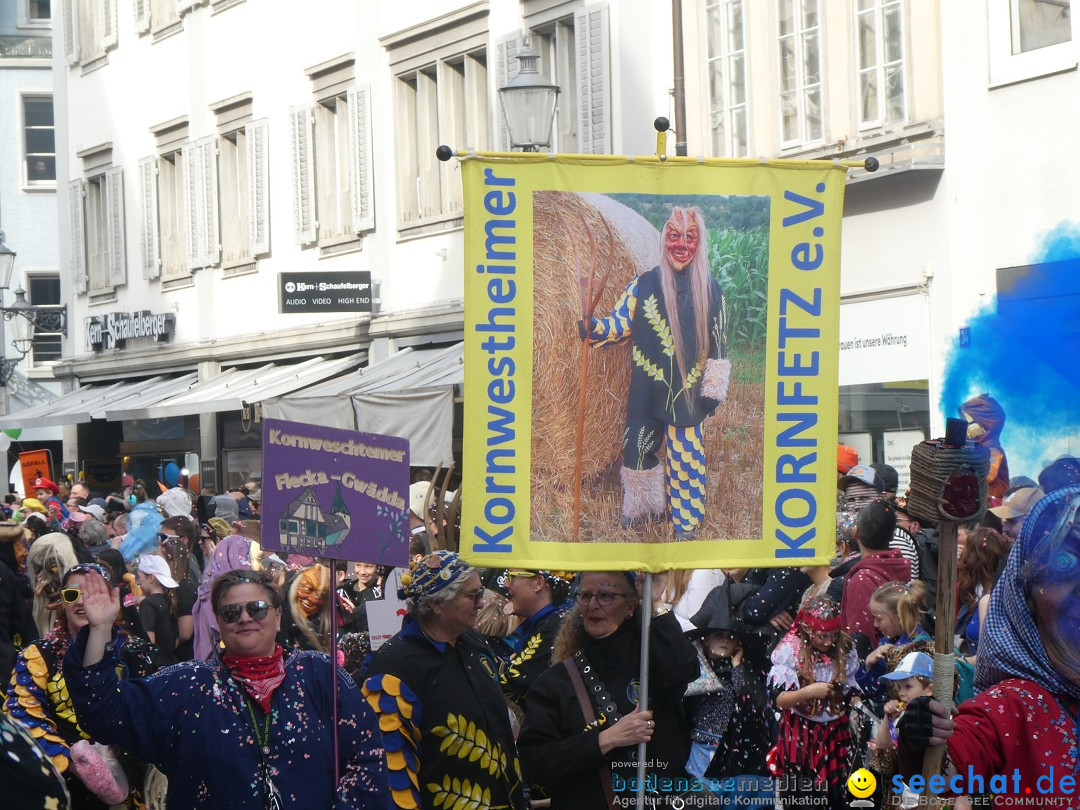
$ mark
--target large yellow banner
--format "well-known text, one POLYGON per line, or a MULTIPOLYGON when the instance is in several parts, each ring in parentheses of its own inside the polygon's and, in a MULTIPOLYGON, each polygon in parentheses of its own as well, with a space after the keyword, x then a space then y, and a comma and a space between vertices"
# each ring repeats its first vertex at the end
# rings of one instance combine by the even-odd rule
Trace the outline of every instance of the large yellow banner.
POLYGON ((845 168, 826 162, 707 161, 526 156, 463 158, 466 245, 464 482, 461 554, 478 565, 498 567, 661 570, 683 568, 809 565, 827 563, 834 551, 840 236, 845 168))

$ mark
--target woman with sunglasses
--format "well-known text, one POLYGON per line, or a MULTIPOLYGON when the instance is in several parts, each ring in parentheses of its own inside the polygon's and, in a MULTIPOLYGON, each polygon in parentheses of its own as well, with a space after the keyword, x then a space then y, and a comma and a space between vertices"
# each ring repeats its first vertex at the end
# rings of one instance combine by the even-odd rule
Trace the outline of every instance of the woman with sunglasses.
MULTIPOLYGON (((104 581, 110 579, 106 569, 97 564, 83 563, 69 568, 62 577, 60 594, 61 604, 54 629, 46 637, 24 648, 17 661, 15 672, 7 692, 4 711, 27 727, 64 777, 71 795, 73 808, 105 808, 114 802, 100 800, 83 781, 86 770, 73 763, 71 747, 81 740, 91 739, 76 708, 71 702, 61 666, 74 637, 88 622, 84 599, 85 585, 88 575, 104 581)), ((109 630, 115 633, 114 654, 116 665, 112 676, 125 679, 149 675, 156 670, 150 645, 142 639, 128 634, 122 624, 113 629, 114 615, 109 630)), ((89 776, 86 780, 99 790, 99 784, 89 776)), ((134 806, 134 797, 129 797, 127 806, 134 806)))
POLYGON ((379 649, 369 669, 363 692, 380 717, 385 743, 391 791, 395 805, 401 808, 494 807, 523 810, 527 805, 506 703, 499 688, 493 657, 473 630, 484 591, 479 574, 453 552, 439 550, 411 563, 409 571, 402 574, 398 597, 407 600, 407 612, 401 631, 379 649))
POLYGON ((688 757, 690 730, 683 715, 682 698, 687 684, 699 676, 699 666, 695 650, 683 634, 677 618, 663 604, 667 575, 655 575, 647 609, 651 610, 649 711, 639 711, 642 596, 635 589, 636 578, 627 572, 590 572, 581 574, 575 607, 565 617, 554 647, 552 667, 542 675, 530 691, 519 746, 527 776, 550 794, 552 808, 586 809, 615 807, 617 799, 631 798, 635 791, 622 790, 616 797, 615 786, 637 778, 637 744, 648 743, 649 779, 687 779, 683 769, 688 757))
POLYGON ((285 651, 275 642, 281 619, 281 597, 263 572, 236 569, 222 574, 214 583, 210 599, 225 651, 219 660, 186 662, 146 679, 117 683, 112 622, 119 609, 118 595, 102 578, 87 577, 84 601, 88 627, 74 643, 65 660, 65 676, 82 725, 104 741, 121 744, 126 750, 158 767, 168 778, 167 806, 172 809, 227 808, 239 810, 287 810, 291 808, 388 808, 386 775, 377 720, 353 682, 322 653, 285 651), (337 676, 339 688, 337 716, 339 782, 334 783, 331 678, 337 676))

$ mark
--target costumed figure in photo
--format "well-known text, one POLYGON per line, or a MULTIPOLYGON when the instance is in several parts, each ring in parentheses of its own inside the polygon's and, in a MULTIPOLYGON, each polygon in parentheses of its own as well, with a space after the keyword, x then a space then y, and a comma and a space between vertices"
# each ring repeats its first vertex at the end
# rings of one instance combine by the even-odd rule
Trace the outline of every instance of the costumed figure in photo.
POLYGON ((978 445, 988 448, 990 452, 990 467, 987 477, 988 497, 1003 499, 1009 488, 1009 470, 1006 455, 1000 443, 1000 436, 1006 421, 1005 411, 996 399, 985 393, 969 400, 959 407, 959 413, 968 423, 967 437, 978 445))
MULTIPOLYGON (((125 773, 111 750, 89 742, 92 738, 84 729, 81 714, 70 698, 62 667, 63 659, 77 632, 88 624, 82 595, 86 578, 92 572, 108 581, 109 575, 103 566, 80 562, 63 573, 58 594, 61 604, 53 630, 43 638, 27 646, 19 655, 4 705, 4 711, 27 728, 64 778, 71 795, 73 808, 103 808, 122 803, 128 808, 137 797, 129 795, 128 784, 137 784, 140 768, 128 763, 129 773, 125 773)), ((113 678, 125 679, 149 675, 156 670, 152 649, 146 641, 131 635, 120 622, 116 628, 113 678)))
POLYGON ((454 552, 438 550, 415 562, 402 575, 398 597, 407 601, 407 612, 401 631, 377 650, 362 691, 379 717, 387 759, 392 803, 399 808, 483 807, 522 810, 528 806, 506 703, 502 696, 490 652, 473 630, 484 591, 479 574, 454 552))
POLYGON ((727 357, 723 293, 718 283, 709 276, 707 234, 703 213, 697 208, 674 207, 662 231, 660 265, 631 280, 608 318, 595 318, 579 325, 580 337, 593 345, 610 346, 633 342, 633 360, 623 443, 622 483, 624 492, 622 519, 625 525, 661 518, 667 510, 676 539, 691 539, 703 520, 706 496, 706 463, 702 423, 727 397, 731 366, 727 357), (664 465, 657 456, 663 446, 664 465))
POLYGON ((328 652, 330 631, 330 575, 328 567, 317 564, 287 575, 285 586, 286 602, 283 612, 283 627, 285 643, 290 648, 328 652))
POLYGON ((843 807, 847 798, 846 781, 851 771, 850 764, 852 737, 849 716, 849 702, 858 688, 855 677, 860 665, 851 637, 841 629, 839 605, 827 597, 813 597, 805 602, 792 627, 773 652, 768 681, 781 715, 778 741, 772 766, 776 775, 782 777, 780 799, 784 809, 806 804, 806 795, 828 796, 828 807, 843 807))

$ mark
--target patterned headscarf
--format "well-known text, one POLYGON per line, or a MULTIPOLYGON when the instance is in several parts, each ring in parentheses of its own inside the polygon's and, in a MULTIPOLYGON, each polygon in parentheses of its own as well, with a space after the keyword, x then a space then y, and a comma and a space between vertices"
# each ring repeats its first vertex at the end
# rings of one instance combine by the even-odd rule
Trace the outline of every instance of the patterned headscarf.
POLYGON ((71 567, 63 574, 62 581, 62 585, 66 586, 67 582, 72 575, 79 574, 85 574, 90 572, 94 572, 101 576, 110 587, 112 586, 112 577, 105 567, 96 563, 80 563, 71 567))
POLYGON ((1065 553, 1064 542, 1076 528, 1073 523, 1080 508, 1080 487, 1074 486, 1058 490, 1041 499, 1028 515, 1010 554, 1004 571, 992 592, 984 627, 981 632, 974 686, 977 692, 983 691, 1005 679, 1015 677, 1034 681, 1054 694, 1065 694, 1080 700, 1080 686, 1058 672, 1049 658, 1028 603, 1032 582, 1031 570, 1040 559, 1055 565, 1055 559, 1065 553))
POLYGON ((417 599, 435 594, 460 577, 469 574, 473 569, 468 563, 460 559, 457 553, 443 550, 438 550, 410 564, 409 570, 401 575, 401 586, 398 590, 398 598, 403 599, 417 599))
POLYGON ((802 631, 807 638, 815 632, 835 632, 841 630, 840 609, 836 601, 828 596, 815 596, 807 599, 795 619, 792 630, 802 631))

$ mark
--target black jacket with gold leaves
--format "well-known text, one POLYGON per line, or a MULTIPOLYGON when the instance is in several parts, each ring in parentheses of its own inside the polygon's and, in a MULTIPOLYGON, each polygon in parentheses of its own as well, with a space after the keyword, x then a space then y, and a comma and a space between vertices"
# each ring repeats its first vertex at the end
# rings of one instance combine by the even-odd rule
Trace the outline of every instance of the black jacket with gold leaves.
POLYGON ((414 620, 406 617, 401 631, 376 652, 363 687, 367 700, 380 717, 392 796, 398 808, 506 808, 524 810, 528 803, 506 702, 498 685, 497 662, 482 640, 471 632, 459 636, 454 645, 429 640, 414 620))
POLYGON ((499 679, 504 694, 521 709, 525 710, 527 692, 536 681, 551 665, 551 658, 555 640, 565 611, 561 606, 552 604, 545 607, 524 621, 508 639, 514 650, 500 662, 499 679))

